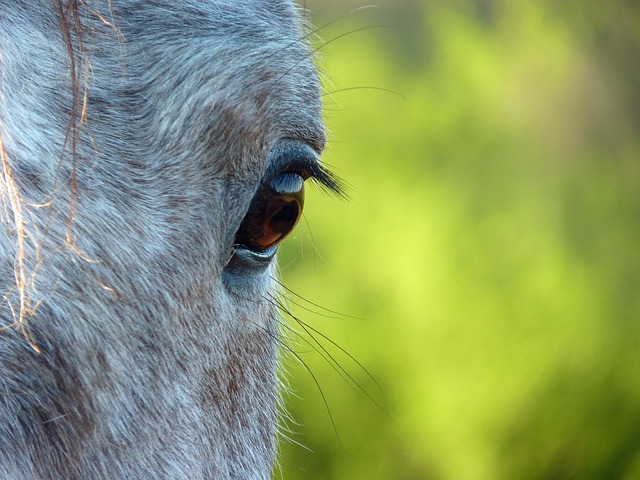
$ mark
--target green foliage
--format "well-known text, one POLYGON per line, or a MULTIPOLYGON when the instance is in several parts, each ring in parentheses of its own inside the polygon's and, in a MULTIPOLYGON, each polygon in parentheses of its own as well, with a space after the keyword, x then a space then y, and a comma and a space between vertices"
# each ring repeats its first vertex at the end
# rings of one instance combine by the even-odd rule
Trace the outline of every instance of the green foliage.
MULTIPOLYGON (((351 14, 319 33, 327 40, 349 34, 319 49, 327 78, 326 115, 330 141, 324 160, 352 185, 349 203, 309 192, 304 223, 281 255, 283 283, 311 302, 358 318, 326 313, 325 317, 293 305, 298 318, 328 338, 290 319, 291 348, 307 367, 292 358, 287 362, 293 392, 286 402, 298 423, 282 446, 282 472, 284 479, 640 479, 640 137, 635 105, 639 105, 637 57, 629 58, 639 35, 632 2, 571 2, 462 0, 453 2, 395 2, 385 9, 351 14), (317 354, 322 343, 347 375, 317 354), (327 339, 348 350, 375 378, 381 389, 357 363, 327 339), (355 31, 380 24, 396 26, 355 31)), ((290 300, 314 311, 321 309, 289 294, 290 300)))

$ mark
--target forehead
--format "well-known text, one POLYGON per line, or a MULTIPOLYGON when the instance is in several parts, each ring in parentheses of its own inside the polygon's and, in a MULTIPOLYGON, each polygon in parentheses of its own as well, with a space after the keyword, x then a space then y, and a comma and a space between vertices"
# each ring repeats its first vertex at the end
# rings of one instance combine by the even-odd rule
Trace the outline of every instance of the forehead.
POLYGON ((226 143, 226 149, 240 138, 255 143, 277 137, 302 139, 320 151, 324 142, 324 133, 320 117, 321 106, 317 76, 311 60, 311 55, 295 9, 289 1, 276 0, 214 1, 114 1, 108 4, 108 15, 97 15, 89 9, 90 23, 103 22, 95 31, 104 31, 110 23, 117 35, 92 35, 95 51, 89 53, 96 85, 109 91, 120 83, 121 91, 140 99, 139 105, 152 111, 138 112, 151 120, 158 135, 174 136, 187 133, 205 143, 226 143), (101 48, 101 42, 108 42, 118 41, 119 48, 101 48), (114 78, 113 71, 122 73, 114 78))

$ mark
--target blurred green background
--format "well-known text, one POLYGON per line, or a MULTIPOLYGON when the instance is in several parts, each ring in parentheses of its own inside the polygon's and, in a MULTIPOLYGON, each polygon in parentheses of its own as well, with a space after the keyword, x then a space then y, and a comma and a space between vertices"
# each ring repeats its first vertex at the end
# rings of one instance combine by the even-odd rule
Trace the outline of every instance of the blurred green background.
POLYGON ((356 9, 363 1, 306 0, 321 39, 314 39, 323 72, 329 144, 324 158, 350 185, 350 201, 335 200, 309 187, 305 219, 280 256, 283 283, 306 300, 287 293, 299 321, 288 319, 289 346, 304 365, 290 355, 286 362, 292 393, 285 398, 292 417, 275 479, 626 479, 640 479, 640 3, 628 0, 504 0, 388 1, 379 8, 356 9))

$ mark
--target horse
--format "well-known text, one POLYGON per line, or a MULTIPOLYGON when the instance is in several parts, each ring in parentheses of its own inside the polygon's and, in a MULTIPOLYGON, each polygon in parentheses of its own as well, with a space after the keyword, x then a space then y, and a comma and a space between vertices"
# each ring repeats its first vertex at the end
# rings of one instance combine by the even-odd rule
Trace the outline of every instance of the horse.
POLYGON ((277 301, 276 258, 279 244, 294 228, 302 212, 306 180, 338 191, 338 182, 319 161, 325 142, 319 81, 301 12, 290 0, 9 0, 0 8, 0 219, 0 429, 0 479, 269 479, 276 459, 280 404, 279 358, 282 344, 277 301))

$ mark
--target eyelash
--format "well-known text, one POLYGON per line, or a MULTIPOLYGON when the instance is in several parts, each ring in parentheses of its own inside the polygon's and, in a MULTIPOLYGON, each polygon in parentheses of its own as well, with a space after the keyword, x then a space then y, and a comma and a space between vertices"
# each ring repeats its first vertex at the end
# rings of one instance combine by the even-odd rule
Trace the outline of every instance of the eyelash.
POLYGON ((314 184, 318 185, 322 190, 330 194, 343 198, 348 198, 346 183, 336 174, 326 166, 315 162, 304 162, 303 168, 289 167, 282 172, 294 172, 300 174, 305 181, 309 180, 314 184))

